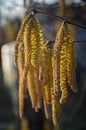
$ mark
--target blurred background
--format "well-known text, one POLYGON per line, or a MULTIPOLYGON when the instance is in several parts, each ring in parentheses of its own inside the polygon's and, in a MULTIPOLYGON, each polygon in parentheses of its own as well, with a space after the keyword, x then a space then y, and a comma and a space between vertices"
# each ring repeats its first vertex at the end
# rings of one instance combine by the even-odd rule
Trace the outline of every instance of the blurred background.
MULTIPOLYGON (((14 43, 16 39, 18 31, 24 18, 28 13, 30 8, 33 7, 41 10, 50 14, 58 15, 61 16, 66 17, 77 23, 81 25, 86 26, 86 0, 18 0, 0 0, 0 52, 1 50, 0 57, 0 130, 86 130, 86 30, 81 29, 73 26, 69 26, 74 37, 74 40, 78 41, 76 42, 75 43, 76 49, 77 71, 76 69, 78 93, 74 94, 70 89, 69 92, 70 94, 68 99, 66 103, 62 107, 63 111, 63 115, 62 116, 59 120, 60 124, 54 127, 51 119, 46 121, 43 108, 42 110, 40 110, 37 114, 32 108, 31 103, 29 97, 25 101, 25 116, 23 120, 20 120, 19 116, 18 105, 18 71, 14 64, 14 43), (79 42, 82 41, 84 42, 79 42)), ((46 39, 51 40, 55 40, 56 34, 61 23, 55 19, 45 16, 37 14, 37 18, 38 17, 42 27, 46 39)))

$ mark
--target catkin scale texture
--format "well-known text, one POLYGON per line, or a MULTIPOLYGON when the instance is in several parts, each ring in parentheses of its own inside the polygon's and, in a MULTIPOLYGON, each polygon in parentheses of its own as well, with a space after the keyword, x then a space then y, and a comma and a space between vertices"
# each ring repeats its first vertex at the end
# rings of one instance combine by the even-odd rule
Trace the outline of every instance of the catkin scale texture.
POLYGON ((36 34, 36 29, 34 25, 35 24, 37 23, 34 23, 34 19, 33 17, 32 22, 31 35, 31 64, 34 66, 36 66, 37 54, 37 45, 38 47, 37 43, 36 34))

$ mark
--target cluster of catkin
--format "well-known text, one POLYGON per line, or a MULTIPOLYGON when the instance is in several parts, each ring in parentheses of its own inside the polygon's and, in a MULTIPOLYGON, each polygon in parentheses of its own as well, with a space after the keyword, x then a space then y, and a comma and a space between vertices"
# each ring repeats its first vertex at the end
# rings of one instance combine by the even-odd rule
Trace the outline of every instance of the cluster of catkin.
POLYGON ((23 117, 24 107, 24 100, 26 96, 26 91, 27 89, 31 100, 32 106, 35 111, 37 111, 42 108, 42 104, 44 105, 44 109, 47 120, 50 117, 48 108, 51 103, 52 109, 52 119, 55 126, 58 122, 58 118, 61 114, 61 104, 65 102, 68 96, 68 90, 67 88, 69 84, 71 88, 75 93, 77 91, 76 87, 75 70, 76 65, 75 62, 75 51, 73 39, 71 35, 70 31, 65 23, 63 22, 58 32, 54 46, 53 50, 49 45, 45 43, 44 36, 42 30, 42 29, 38 20, 35 15, 30 15, 25 18, 23 23, 22 24, 17 37, 15 45, 15 63, 19 70, 19 107, 20 115, 21 119, 23 117))

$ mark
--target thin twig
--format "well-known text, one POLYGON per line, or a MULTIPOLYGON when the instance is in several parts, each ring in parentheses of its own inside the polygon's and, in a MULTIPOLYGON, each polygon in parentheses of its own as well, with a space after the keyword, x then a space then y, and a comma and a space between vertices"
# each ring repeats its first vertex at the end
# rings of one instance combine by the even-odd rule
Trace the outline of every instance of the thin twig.
POLYGON ((39 14, 46 15, 46 16, 54 18, 62 21, 66 21, 67 24, 70 24, 82 29, 86 30, 86 27, 76 23, 72 21, 67 18, 55 15, 49 14, 45 12, 43 12, 37 9, 31 8, 31 12, 32 11, 39 14))

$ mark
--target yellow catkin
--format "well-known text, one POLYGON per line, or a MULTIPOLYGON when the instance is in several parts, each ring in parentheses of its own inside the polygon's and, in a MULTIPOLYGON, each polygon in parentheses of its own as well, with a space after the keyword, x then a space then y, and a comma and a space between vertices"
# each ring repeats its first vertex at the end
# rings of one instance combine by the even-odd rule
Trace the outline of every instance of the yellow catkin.
POLYGON ((52 54, 51 49, 49 45, 46 45, 46 49, 47 47, 46 52, 46 53, 45 57, 46 55, 45 60, 45 74, 46 72, 45 83, 47 85, 44 85, 43 89, 45 93, 46 99, 45 97, 47 104, 51 104, 51 95, 52 81, 52 63, 51 58, 52 60, 52 54))
POLYGON ((26 26, 24 34, 24 39, 25 53, 25 61, 24 74, 23 74, 25 78, 26 78, 29 68, 29 62, 31 59, 31 28, 32 26, 30 22, 29 25, 26 26))
POLYGON ((61 48, 63 41, 64 34, 65 28, 64 29, 64 24, 63 22, 60 28, 56 37, 55 43, 54 46, 52 60, 53 74, 53 83, 54 93, 57 93, 57 96, 59 94, 60 84, 59 86, 60 82, 60 69, 59 71, 60 65, 60 54, 61 48))
POLYGON ((67 58, 67 73, 68 83, 70 86, 73 92, 77 92, 76 81, 76 62, 75 58, 76 60, 75 55, 75 47, 74 42, 70 31, 68 28, 67 32, 68 30, 68 36, 67 41, 68 39, 68 45, 67 58))
POLYGON ((67 82, 67 43, 63 43, 60 54, 60 85, 62 93, 60 100, 60 102, 61 104, 66 102, 68 95, 67 82))
POLYGON ((19 76, 19 109, 21 119, 23 116, 24 109, 24 105, 25 91, 25 86, 23 82, 23 76, 24 62, 24 47, 22 46, 25 46, 21 43, 19 46, 18 51, 18 62, 19 76))
POLYGON ((33 18, 33 22, 32 20, 33 24, 33 34, 32 39, 34 40, 31 40, 31 48, 32 46, 31 51, 32 49, 31 54, 32 54, 31 57, 31 62, 34 67, 34 78, 36 86, 36 90, 38 99, 38 108, 41 108, 42 106, 42 100, 43 94, 42 90, 43 92, 41 85, 39 77, 39 62, 38 62, 39 48, 40 40, 38 40, 37 24, 37 22, 35 20, 35 15, 33 18))
POLYGON ((36 37, 36 31, 37 33, 35 26, 36 23, 34 23, 34 19, 33 17, 32 22, 31 35, 31 64, 34 66, 36 66, 37 54, 37 50, 38 44, 37 46, 38 43, 36 37))
POLYGON ((23 75, 23 81, 25 81, 27 77, 28 83, 27 82, 28 86, 28 90, 31 100, 32 106, 33 108, 37 108, 37 96, 35 82, 33 81, 34 77, 34 69, 31 63, 31 48, 32 50, 31 46, 32 47, 31 43, 31 39, 33 26, 32 21, 26 26, 24 34, 24 39, 25 53, 25 65, 23 75))
POLYGON ((45 83, 45 57, 46 47, 44 37, 41 26, 37 18, 35 17, 34 16, 35 26, 35 27, 37 31, 37 36, 36 34, 37 38, 36 36, 38 43, 38 55, 37 56, 39 64, 39 72, 40 72, 42 73, 39 73, 39 78, 42 77, 42 81, 41 79, 42 83, 41 83, 43 87, 45 83), (40 71, 40 70, 41 70, 42 71, 40 71))
POLYGON ((17 37, 15 44, 15 57, 14 61, 16 66, 18 66, 17 60, 18 58, 18 47, 21 41, 22 43, 23 39, 23 36, 25 28, 29 20, 29 16, 27 16, 24 20, 22 24, 18 34, 17 37))
POLYGON ((39 54, 40 60, 43 60, 41 59, 44 55, 46 50, 46 47, 44 37, 41 26, 38 19, 35 17, 34 16, 34 20, 36 24, 35 25, 37 29, 37 33, 38 37, 37 38, 39 42, 39 54))

